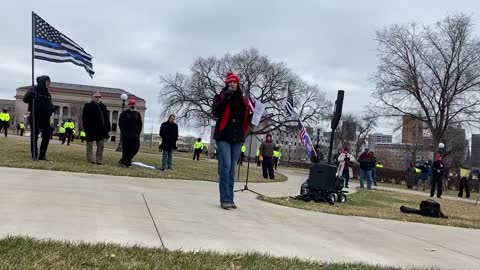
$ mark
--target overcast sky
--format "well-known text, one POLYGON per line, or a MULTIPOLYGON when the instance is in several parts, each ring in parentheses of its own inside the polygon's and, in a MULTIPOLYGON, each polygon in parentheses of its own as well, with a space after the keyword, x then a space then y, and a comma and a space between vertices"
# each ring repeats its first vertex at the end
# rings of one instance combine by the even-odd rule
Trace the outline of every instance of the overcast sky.
MULTIPOLYGON (((338 89, 346 89, 344 112, 359 113, 368 104, 374 101, 370 94, 374 86, 369 80, 377 65, 375 31, 391 24, 417 22, 429 24, 441 19, 448 14, 462 12, 472 15, 475 25, 474 34, 480 34, 480 3, 476 1, 447 0, 425 1, 414 0, 392 1, 371 0, 353 1, 323 1, 319 0, 301 1, 250 1, 213 0, 165 1, 115 1, 111 0, 93 1, 62 1, 58 0, 20 1, 4 1, 0 10, 1 21, 0 66, 1 81, 0 98, 12 99, 17 87, 31 84, 31 11, 35 12, 54 27, 75 41, 94 57, 93 62, 96 73, 93 81, 82 68, 68 63, 57 64, 36 60, 35 76, 49 74, 53 81, 121 88, 131 92, 147 100, 145 132, 150 132, 153 124, 155 133, 163 119, 159 119, 159 75, 178 72, 188 72, 193 60, 200 56, 222 56, 227 53, 235 53, 254 46, 275 62, 283 62, 304 79, 319 85, 330 100, 334 100, 338 89)), ((184 127, 180 132, 196 135, 200 132, 184 127)), ((388 132, 390 128, 383 124, 379 131, 388 132)))

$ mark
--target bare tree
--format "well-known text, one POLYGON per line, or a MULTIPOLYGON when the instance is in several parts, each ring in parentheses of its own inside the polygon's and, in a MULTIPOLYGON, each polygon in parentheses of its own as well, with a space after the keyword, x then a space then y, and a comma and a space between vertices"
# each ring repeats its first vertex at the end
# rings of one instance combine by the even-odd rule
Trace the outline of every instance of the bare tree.
POLYGON ((407 116, 423 121, 431 133, 434 147, 444 140, 447 129, 458 124, 473 126, 478 126, 480 98, 480 40, 472 36, 472 21, 470 17, 462 14, 453 16, 448 16, 443 20, 431 26, 419 26, 415 24, 403 25, 394 25, 376 33, 380 63, 374 78, 376 85, 373 95, 380 102, 372 109, 381 116, 390 117, 400 117, 407 116))
POLYGON ((352 154, 357 155, 361 152, 362 147, 364 147, 367 143, 368 137, 373 130, 376 126, 376 118, 373 114, 368 114, 360 118, 351 114, 345 114, 342 118, 341 124, 337 128, 336 132, 337 136, 336 140, 337 142, 337 146, 347 147, 352 150, 352 154))
POLYGON ((306 83, 294 74, 282 63, 273 63, 265 56, 261 55, 257 49, 250 49, 234 55, 228 54, 221 58, 212 57, 206 58, 199 57, 193 64, 189 75, 178 73, 161 77, 160 99, 163 105, 162 114, 167 115, 173 112, 177 115, 180 121, 185 121, 200 126, 209 126, 215 119, 211 112, 213 97, 220 92, 225 85, 224 81, 226 73, 232 71, 238 74, 241 79, 241 84, 244 94, 248 94, 260 101, 267 104, 265 115, 255 133, 260 134, 267 133, 285 125, 294 125, 296 120, 287 117, 284 109, 288 90, 292 93, 296 101, 294 105, 301 120, 307 125, 312 125, 326 117, 331 106, 325 97, 325 93, 320 91, 319 86, 306 83))

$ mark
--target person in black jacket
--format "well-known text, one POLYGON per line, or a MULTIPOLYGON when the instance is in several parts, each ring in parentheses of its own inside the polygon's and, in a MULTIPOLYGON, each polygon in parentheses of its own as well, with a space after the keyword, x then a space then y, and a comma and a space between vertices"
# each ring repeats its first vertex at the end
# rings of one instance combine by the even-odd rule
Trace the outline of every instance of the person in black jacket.
POLYGON ((160 128, 160 135, 162 139, 162 143, 161 143, 160 147, 163 151, 162 156, 162 166, 161 170, 169 169, 173 169, 173 150, 177 149, 176 144, 178 137, 178 127, 175 121, 175 115, 169 115, 168 121, 164 122, 160 128))
POLYGON ((363 189, 364 187, 364 180, 368 181, 367 182, 367 187, 369 191, 370 189, 371 191, 373 182, 372 175, 372 170, 375 166, 375 163, 373 157, 369 152, 368 149, 364 149, 366 150, 359 156, 358 161, 360 164, 360 188, 363 189))
POLYGON ((85 104, 83 109, 82 116, 83 127, 85 132, 87 162, 94 164, 101 165, 103 161, 104 141, 109 138, 109 133, 111 130, 109 115, 106 106, 101 101, 102 96, 100 92, 95 92, 92 96, 91 102, 85 104), (95 141, 97 147, 96 152, 96 162, 93 158, 93 145, 95 141))
POLYGON ((433 164, 432 169, 432 175, 431 188, 430 197, 433 197, 435 194, 435 186, 437 186, 437 197, 441 199, 443 184, 443 178, 444 174, 445 166, 443 162, 443 158, 441 154, 437 154, 437 155, 433 164))
POLYGON ((248 132, 248 128, 251 118, 246 100, 243 95, 240 85, 240 79, 235 73, 228 73, 225 81, 226 85, 221 92, 214 97, 212 108, 212 113, 217 119, 214 131, 214 138, 217 144, 218 156, 219 189, 220 195, 220 207, 226 210, 238 208, 234 202, 234 193, 235 167, 240 155, 241 146, 248 132))
POLYGON ((37 84, 33 90, 28 90, 23 97, 23 102, 28 104, 28 111, 31 112, 29 118, 29 123, 32 130, 31 133, 31 154, 33 160, 42 160, 47 161, 47 151, 50 138, 50 117, 56 110, 56 109, 52 102, 50 93, 49 93, 48 89, 50 85, 50 78, 47 76, 41 76, 36 78, 37 84), (42 141, 40 147, 40 152, 38 152, 38 142, 39 132, 42 132, 42 141))
POLYGON ((119 119, 119 125, 121 133, 122 139, 122 157, 119 161, 120 166, 129 168, 132 164, 132 160, 137 153, 139 149, 140 145, 140 136, 142 129, 142 121, 141 114, 135 110, 136 99, 129 99, 128 104, 129 108, 121 113, 119 119))

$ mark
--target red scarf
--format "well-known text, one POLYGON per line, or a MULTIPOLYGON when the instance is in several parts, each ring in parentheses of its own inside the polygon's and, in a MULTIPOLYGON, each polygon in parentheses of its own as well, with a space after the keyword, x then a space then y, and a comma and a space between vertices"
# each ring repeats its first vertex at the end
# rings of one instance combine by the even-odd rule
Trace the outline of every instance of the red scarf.
MULTIPOLYGON (((223 131, 226 127, 228 123, 230 117, 231 111, 231 104, 227 103, 224 110, 220 124, 219 129, 219 131, 223 131)), ((249 111, 246 99, 242 96, 242 101, 245 107, 245 112, 243 124, 243 130, 245 135, 247 134, 248 130, 248 121, 249 111)), ((223 101, 225 97, 225 96, 224 92, 221 92, 220 97, 221 101, 223 101)))

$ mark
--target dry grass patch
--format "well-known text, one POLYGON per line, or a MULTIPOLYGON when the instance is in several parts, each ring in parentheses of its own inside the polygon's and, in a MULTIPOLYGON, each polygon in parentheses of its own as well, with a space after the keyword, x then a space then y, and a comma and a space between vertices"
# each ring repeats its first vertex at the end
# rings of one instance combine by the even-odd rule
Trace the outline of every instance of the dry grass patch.
POLYGON ((285 206, 333 214, 353 216, 358 216, 405 221, 469 228, 480 229, 480 206, 471 203, 454 201, 445 199, 435 199, 441 204, 442 212, 450 218, 448 219, 424 217, 419 215, 401 213, 399 209, 403 205, 414 208, 418 208, 421 201, 427 199, 428 197, 406 194, 398 192, 382 191, 378 190, 370 191, 365 191, 361 190, 356 193, 348 195, 348 199, 347 203, 343 204, 338 203, 333 206, 325 203, 305 202, 289 198, 276 198, 262 197, 259 199, 269 202, 285 206))
MULTIPOLYGON (((113 150, 114 145, 109 145, 104 152, 104 160, 103 165, 93 165, 86 162, 85 145, 78 144, 66 145, 60 145, 57 140, 52 141, 48 149, 48 159, 52 162, 39 161, 33 162, 30 157, 29 140, 10 137, 8 139, 0 138, 0 148, 2 152, 2 157, 0 160, 0 166, 22 168, 40 169, 98 174, 122 176, 195 180, 218 181, 218 177, 217 162, 210 159, 205 159, 198 161, 194 161, 185 154, 174 154, 174 170, 168 170, 164 172, 158 170, 136 167, 126 168, 122 168, 117 164, 122 154, 113 150)), ((139 152, 134 160, 150 165, 161 167, 161 157, 160 152, 156 154, 139 152)), ((250 166, 249 179, 253 182, 274 182, 272 181, 263 179, 261 170, 254 166, 250 166)), ((240 178, 242 182, 246 175, 246 165, 240 168, 240 178)), ((287 180, 286 176, 278 173, 275 182, 283 181, 287 180)))

